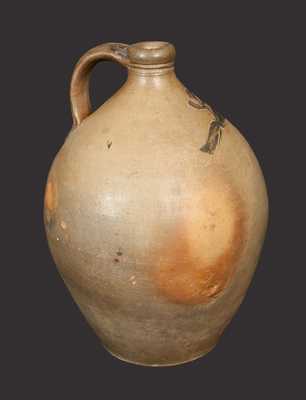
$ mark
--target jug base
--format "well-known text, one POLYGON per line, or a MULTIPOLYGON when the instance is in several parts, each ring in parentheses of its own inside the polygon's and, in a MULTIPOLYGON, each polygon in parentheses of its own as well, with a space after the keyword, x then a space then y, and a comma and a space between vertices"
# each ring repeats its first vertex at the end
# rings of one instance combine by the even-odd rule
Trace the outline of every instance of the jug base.
POLYGON ((217 343, 218 342, 216 342, 202 353, 196 356, 189 359, 184 360, 171 363, 147 363, 136 361, 137 360, 128 359, 112 351, 103 345, 104 348, 114 357, 124 362, 136 365, 147 367, 167 367, 176 366, 192 362, 196 360, 201 358, 213 350, 217 343))

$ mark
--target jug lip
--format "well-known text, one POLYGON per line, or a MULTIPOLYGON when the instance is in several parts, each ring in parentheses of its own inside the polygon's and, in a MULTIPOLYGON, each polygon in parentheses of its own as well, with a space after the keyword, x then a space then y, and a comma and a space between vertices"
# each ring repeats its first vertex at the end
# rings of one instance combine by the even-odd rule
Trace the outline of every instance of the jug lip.
POLYGON ((143 41, 130 45, 127 50, 129 62, 129 66, 139 68, 158 68, 169 67, 174 64, 175 56, 176 53, 175 48, 171 43, 160 41, 143 41))

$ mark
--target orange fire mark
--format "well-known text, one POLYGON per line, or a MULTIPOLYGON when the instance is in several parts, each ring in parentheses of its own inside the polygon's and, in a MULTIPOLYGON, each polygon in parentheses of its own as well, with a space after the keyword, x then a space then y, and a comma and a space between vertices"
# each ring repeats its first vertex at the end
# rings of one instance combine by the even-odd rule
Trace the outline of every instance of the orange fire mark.
POLYGON ((179 225, 174 231, 172 238, 160 253, 159 258, 154 274, 154 279, 161 294, 172 302, 184 304, 205 304, 209 302, 222 292, 232 277, 243 249, 246 234, 245 221, 245 216, 241 199, 232 189, 227 186, 225 191, 220 191, 225 185, 217 184, 208 184, 204 191, 200 196, 185 207, 188 211, 179 225))
POLYGON ((51 180, 50 179, 47 183, 45 194, 45 207, 49 212, 53 212, 56 209, 57 205, 57 191, 55 183, 51 180))

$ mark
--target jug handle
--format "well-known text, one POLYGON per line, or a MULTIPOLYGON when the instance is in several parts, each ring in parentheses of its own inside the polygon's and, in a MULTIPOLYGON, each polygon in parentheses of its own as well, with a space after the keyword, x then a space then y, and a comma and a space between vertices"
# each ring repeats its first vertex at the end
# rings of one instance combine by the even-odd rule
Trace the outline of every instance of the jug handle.
POLYGON ((95 47, 85 53, 79 60, 74 69, 71 81, 70 90, 70 97, 73 122, 73 127, 79 126, 84 119, 91 114, 91 105, 89 95, 89 80, 91 71, 96 64, 101 61, 114 61, 126 67, 129 62, 127 51, 129 45, 120 43, 107 43, 95 47))

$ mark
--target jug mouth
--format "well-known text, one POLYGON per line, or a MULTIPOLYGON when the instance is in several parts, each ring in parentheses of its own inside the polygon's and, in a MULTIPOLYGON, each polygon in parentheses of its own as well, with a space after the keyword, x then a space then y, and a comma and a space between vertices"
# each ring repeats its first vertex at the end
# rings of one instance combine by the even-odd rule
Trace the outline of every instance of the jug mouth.
POLYGON ((129 62, 129 66, 136 68, 161 68, 170 67, 174 65, 175 57, 175 47, 171 43, 160 41, 143 41, 145 42, 140 42, 130 45, 127 50, 128 54, 129 62))

